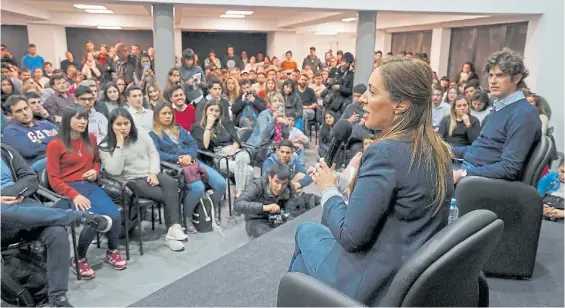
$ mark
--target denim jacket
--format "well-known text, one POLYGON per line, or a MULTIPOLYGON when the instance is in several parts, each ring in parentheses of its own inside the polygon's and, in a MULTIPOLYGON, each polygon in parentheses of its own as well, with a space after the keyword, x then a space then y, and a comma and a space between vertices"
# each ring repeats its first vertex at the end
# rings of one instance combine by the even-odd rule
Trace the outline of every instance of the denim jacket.
POLYGON ((560 179, 557 171, 554 171, 547 174, 539 181, 538 186, 538 192, 543 196, 547 194, 550 194, 558 190, 560 186, 560 179))

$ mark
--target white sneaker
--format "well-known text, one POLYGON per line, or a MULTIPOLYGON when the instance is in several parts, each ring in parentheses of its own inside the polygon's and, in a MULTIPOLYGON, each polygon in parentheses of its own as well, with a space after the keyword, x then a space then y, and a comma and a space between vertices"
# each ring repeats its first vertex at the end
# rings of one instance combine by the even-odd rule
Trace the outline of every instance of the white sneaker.
POLYGON ((188 236, 184 233, 180 224, 173 224, 168 230, 168 234, 167 232, 166 239, 168 239, 178 241, 186 241, 188 240, 188 236))
POLYGON ((185 248, 182 242, 179 241, 166 238, 165 239, 165 243, 171 250, 176 251, 183 251, 185 248))

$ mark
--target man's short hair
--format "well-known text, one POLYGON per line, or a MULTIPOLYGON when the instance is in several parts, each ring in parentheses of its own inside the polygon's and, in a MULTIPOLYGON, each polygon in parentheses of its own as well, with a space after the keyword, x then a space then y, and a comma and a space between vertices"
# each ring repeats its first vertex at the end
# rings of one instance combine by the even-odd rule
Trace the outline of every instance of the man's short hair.
POLYGON ((88 87, 95 86, 96 84, 97 83, 93 80, 87 79, 88 80, 84 80, 79 83, 79 86, 83 86, 88 87))
POLYGON ((529 71, 526 68, 524 64, 523 57, 518 53, 508 48, 503 48, 502 50, 492 53, 485 63, 483 71, 486 75, 493 67, 497 66, 506 74, 510 75, 511 78, 519 74, 522 74, 522 78, 518 84, 518 89, 525 87, 524 79, 529 75, 529 71))
POLYGON ((208 84, 207 88, 210 89, 215 85, 219 85, 222 89, 223 88, 222 84, 220 80, 213 78, 215 79, 211 79, 208 84))
POLYGON ((80 85, 79 86, 75 91, 75 97, 77 98, 85 94, 89 94, 94 95, 92 91, 89 87, 80 85))
POLYGON ((292 57, 292 52, 293 51, 289 50, 284 54, 287 55, 285 54, 290 54, 292 57))
MULTIPOLYGON (((288 147, 292 149, 294 152, 294 145, 291 141, 287 139, 282 139, 277 146, 277 150, 278 149, 282 147, 288 147)), ((294 118, 294 116, 291 117, 294 118)))
POLYGON ((240 86, 243 86, 249 84, 249 85, 251 84, 250 80, 246 79, 244 79, 240 81, 240 86))
POLYGON ((311 48, 310 46, 310 51, 316 51, 316 49, 313 45, 311 48))
POLYGON ((29 101, 29 99, 37 98, 39 99, 42 97, 36 92, 28 92, 23 95, 26 97, 27 101, 29 101))
POLYGON ((126 88, 124 93, 126 97, 129 97, 131 92, 134 91, 138 90, 142 92, 143 92, 141 88, 138 86, 131 86, 127 88, 126 88))
POLYGON ((45 62, 43 66, 45 67, 47 65, 53 66, 51 62, 45 62))
POLYGON ((276 175, 278 179, 283 181, 290 180, 291 175, 291 171, 290 167, 286 164, 280 163, 281 162, 277 162, 269 169, 268 174, 269 177, 273 177, 276 175))
POLYGON ((440 93, 443 92, 442 88, 438 85, 433 85, 432 88, 433 91, 439 91, 440 93))
POLYGON ((36 45, 32 43, 28 45, 28 48, 36 48, 36 45))
POLYGON ((464 86, 464 91, 468 89, 468 88, 472 88, 472 87, 476 89, 476 91, 479 87, 479 86, 478 82, 474 82, 477 80, 474 79, 470 81, 464 86))
POLYGON ((377 50, 375 53, 375 54, 379 54, 382 55, 382 51, 381 50, 377 50))
POLYGON ((11 113, 12 112, 11 107, 15 105, 21 101, 23 101, 27 103, 27 101, 25 97, 20 95, 13 95, 9 96, 5 103, 2 106, 3 109, 6 110, 11 113))
POLYGON ((50 79, 49 83, 52 88, 57 80, 61 80, 61 79, 66 81, 64 76, 60 75, 56 75, 54 74, 50 79))
POLYGON ((178 85, 174 85, 167 90, 164 95, 165 100, 170 101, 171 97, 172 99, 172 94, 180 89, 181 90, 184 92, 184 90, 182 86, 178 85))

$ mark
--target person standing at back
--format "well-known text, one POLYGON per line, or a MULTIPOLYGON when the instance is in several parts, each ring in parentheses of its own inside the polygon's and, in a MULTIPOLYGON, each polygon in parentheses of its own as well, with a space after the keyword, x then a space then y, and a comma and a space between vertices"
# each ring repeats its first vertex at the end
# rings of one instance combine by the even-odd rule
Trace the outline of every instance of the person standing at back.
POLYGON ((305 69, 306 66, 309 66, 314 74, 318 72, 322 67, 322 63, 320 59, 317 57, 316 52, 316 48, 314 47, 310 47, 310 52, 308 56, 303 60, 302 69, 305 69))
POLYGON ((518 180, 530 151, 541 138, 541 122, 537 110, 526 99, 521 89, 525 86, 524 79, 530 74, 524 65, 522 56, 510 49, 505 48, 494 53, 487 59, 484 70, 488 75, 488 82, 491 95, 496 98, 493 105, 493 113, 486 119, 478 139, 471 146, 453 148, 453 153, 455 157, 464 159, 462 169, 453 171, 454 182, 458 183, 459 179, 468 175, 479 176, 497 179, 518 180))
POLYGON ((22 64, 22 68, 26 68, 30 70, 32 72, 37 68, 41 69, 42 70, 45 62, 44 58, 37 54, 36 44, 29 44, 28 49, 28 54, 22 57, 21 64, 22 64))

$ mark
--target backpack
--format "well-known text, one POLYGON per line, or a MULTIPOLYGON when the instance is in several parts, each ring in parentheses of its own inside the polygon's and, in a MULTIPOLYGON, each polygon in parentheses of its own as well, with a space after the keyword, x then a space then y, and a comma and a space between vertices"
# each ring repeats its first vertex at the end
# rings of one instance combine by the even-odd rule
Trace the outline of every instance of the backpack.
POLYGON ((31 307, 40 306, 48 303, 48 287, 47 274, 44 261, 41 257, 28 250, 22 249, 10 254, 3 255, 1 266, 1 296, 2 300, 9 304, 21 307, 31 307))
POLYGON ((210 197, 214 192, 211 190, 207 190, 204 196, 200 200, 199 204, 197 205, 193 214, 192 215, 192 221, 194 225, 198 232, 207 233, 205 232, 218 231, 225 239, 222 229, 217 225, 215 217, 215 212, 216 208, 213 203, 210 197))

